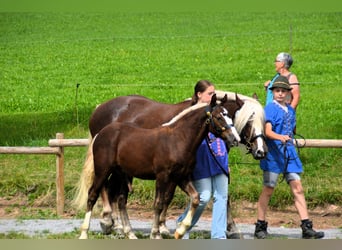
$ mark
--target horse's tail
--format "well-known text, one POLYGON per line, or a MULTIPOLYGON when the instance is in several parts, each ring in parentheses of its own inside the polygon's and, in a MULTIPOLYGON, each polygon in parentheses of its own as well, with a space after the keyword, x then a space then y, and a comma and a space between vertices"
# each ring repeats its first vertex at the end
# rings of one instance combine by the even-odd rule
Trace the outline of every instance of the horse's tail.
POLYGON ((87 202, 88 196, 88 192, 93 182, 94 178, 94 173, 93 148, 93 143, 96 137, 96 135, 93 139, 90 135, 89 138, 89 144, 87 153, 80 179, 78 182, 76 189, 76 194, 74 198, 73 203, 74 207, 79 210, 84 209, 85 206, 87 202))

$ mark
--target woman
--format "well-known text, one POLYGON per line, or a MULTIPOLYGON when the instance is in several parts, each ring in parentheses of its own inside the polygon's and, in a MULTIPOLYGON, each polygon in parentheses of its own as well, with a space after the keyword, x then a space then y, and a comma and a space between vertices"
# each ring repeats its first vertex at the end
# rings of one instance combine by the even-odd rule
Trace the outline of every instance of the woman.
POLYGON ((296 75, 293 73, 289 71, 291 66, 292 66, 293 62, 292 56, 289 54, 284 52, 280 52, 277 56, 274 63, 275 63, 275 69, 277 73, 273 78, 272 80, 269 80, 264 83, 265 90, 267 91, 266 104, 266 105, 271 102, 273 101, 273 96, 271 88, 275 80, 279 75, 283 76, 287 78, 289 83, 292 87, 287 96, 286 101, 288 103, 296 110, 297 107, 299 103, 300 98, 300 94, 299 83, 296 75))
MULTIPOLYGON (((211 239, 226 239, 227 217, 228 180, 228 175, 229 171, 228 164, 228 153, 224 141, 219 138, 217 138, 209 132, 207 140, 206 138, 199 147, 196 154, 196 165, 192 177, 194 185, 199 194, 200 202, 193 217, 191 225, 187 232, 183 237, 183 239, 188 239, 191 228, 196 224, 210 199, 213 195, 212 225, 211 232, 211 239)), ((212 96, 215 92, 215 88, 213 84, 205 80, 201 80, 195 85, 194 92, 192 99, 192 104, 201 103, 208 103, 209 105, 212 96)), ((185 217, 189 208, 188 206, 184 213, 178 218, 177 223, 181 222, 185 217)))

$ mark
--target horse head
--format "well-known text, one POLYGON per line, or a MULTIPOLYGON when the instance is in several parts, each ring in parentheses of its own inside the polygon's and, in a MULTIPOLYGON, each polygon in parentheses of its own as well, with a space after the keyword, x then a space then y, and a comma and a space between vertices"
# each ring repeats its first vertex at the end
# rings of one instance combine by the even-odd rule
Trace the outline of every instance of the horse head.
MULTIPOLYGON (((264 127, 265 121, 264 108, 257 99, 256 94, 254 98, 231 92, 216 90, 216 95, 217 93, 219 99, 224 97, 223 96, 228 94, 228 100, 235 100, 235 110, 232 106, 230 101, 229 110, 234 115, 232 118, 234 122, 234 125, 238 132, 241 138, 241 143, 245 145, 248 152, 253 155, 254 159, 258 160, 263 159, 266 155, 268 150, 267 147, 264 134, 264 127)), ((228 108, 227 103, 224 107, 228 108)))
POLYGON ((254 159, 259 160, 265 158, 266 154, 267 154, 268 150, 265 140, 264 131, 264 116, 263 109, 261 105, 259 106, 257 101, 254 102, 250 100, 246 100, 243 107, 238 111, 234 120, 237 125, 239 133, 241 137, 241 143, 247 146, 246 147, 247 151, 253 155, 254 159), (242 127, 241 124, 245 124, 242 127))
POLYGON ((216 104, 216 95, 214 95, 209 106, 208 105, 207 112, 208 117, 209 131, 215 135, 222 138, 225 142, 228 148, 229 147, 236 145, 241 139, 236 129, 233 124, 232 118, 229 116, 229 112, 227 110, 224 106, 225 102, 227 102, 227 96, 224 97, 219 105, 216 104))

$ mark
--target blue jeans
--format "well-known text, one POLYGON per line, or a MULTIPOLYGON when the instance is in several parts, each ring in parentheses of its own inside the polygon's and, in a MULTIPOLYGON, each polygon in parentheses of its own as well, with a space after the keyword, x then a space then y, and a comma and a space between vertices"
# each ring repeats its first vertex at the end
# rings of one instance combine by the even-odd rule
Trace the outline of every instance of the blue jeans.
MULTIPOLYGON (((188 231, 196 224, 204 210, 212 195, 213 195, 212 225, 211 226, 211 239, 226 239, 227 221, 227 208, 228 186, 228 179, 225 174, 221 174, 215 176, 197 180, 192 182, 200 196, 200 201, 199 205, 196 210, 190 227, 188 231)), ((181 222, 185 217, 190 208, 190 204, 181 216, 177 220, 177 222, 181 222)))
MULTIPOLYGON (((264 186, 275 188, 277 184, 278 177, 280 174, 272 172, 267 171, 263 171, 263 182, 264 186)), ((290 181, 295 180, 301 180, 300 175, 300 173, 286 173, 285 176, 285 178, 288 184, 289 184, 290 181)))

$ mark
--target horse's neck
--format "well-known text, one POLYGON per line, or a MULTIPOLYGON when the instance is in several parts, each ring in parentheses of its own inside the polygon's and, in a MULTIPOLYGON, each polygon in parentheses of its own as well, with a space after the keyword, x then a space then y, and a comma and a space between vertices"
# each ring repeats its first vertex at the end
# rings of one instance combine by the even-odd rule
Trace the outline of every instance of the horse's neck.
POLYGON ((185 102, 181 102, 174 104, 172 104, 172 110, 174 114, 175 115, 179 114, 179 113, 188 108, 191 106, 191 101, 183 101, 185 102))
POLYGON ((178 134, 179 138, 185 138, 185 144, 187 149, 191 152, 195 153, 198 147, 207 135, 209 131, 208 125, 206 123, 207 118, 208 118, 205 114, 205 108, 201 108, 186 115, 181 119, 176 122, 173 128, 178 134))

